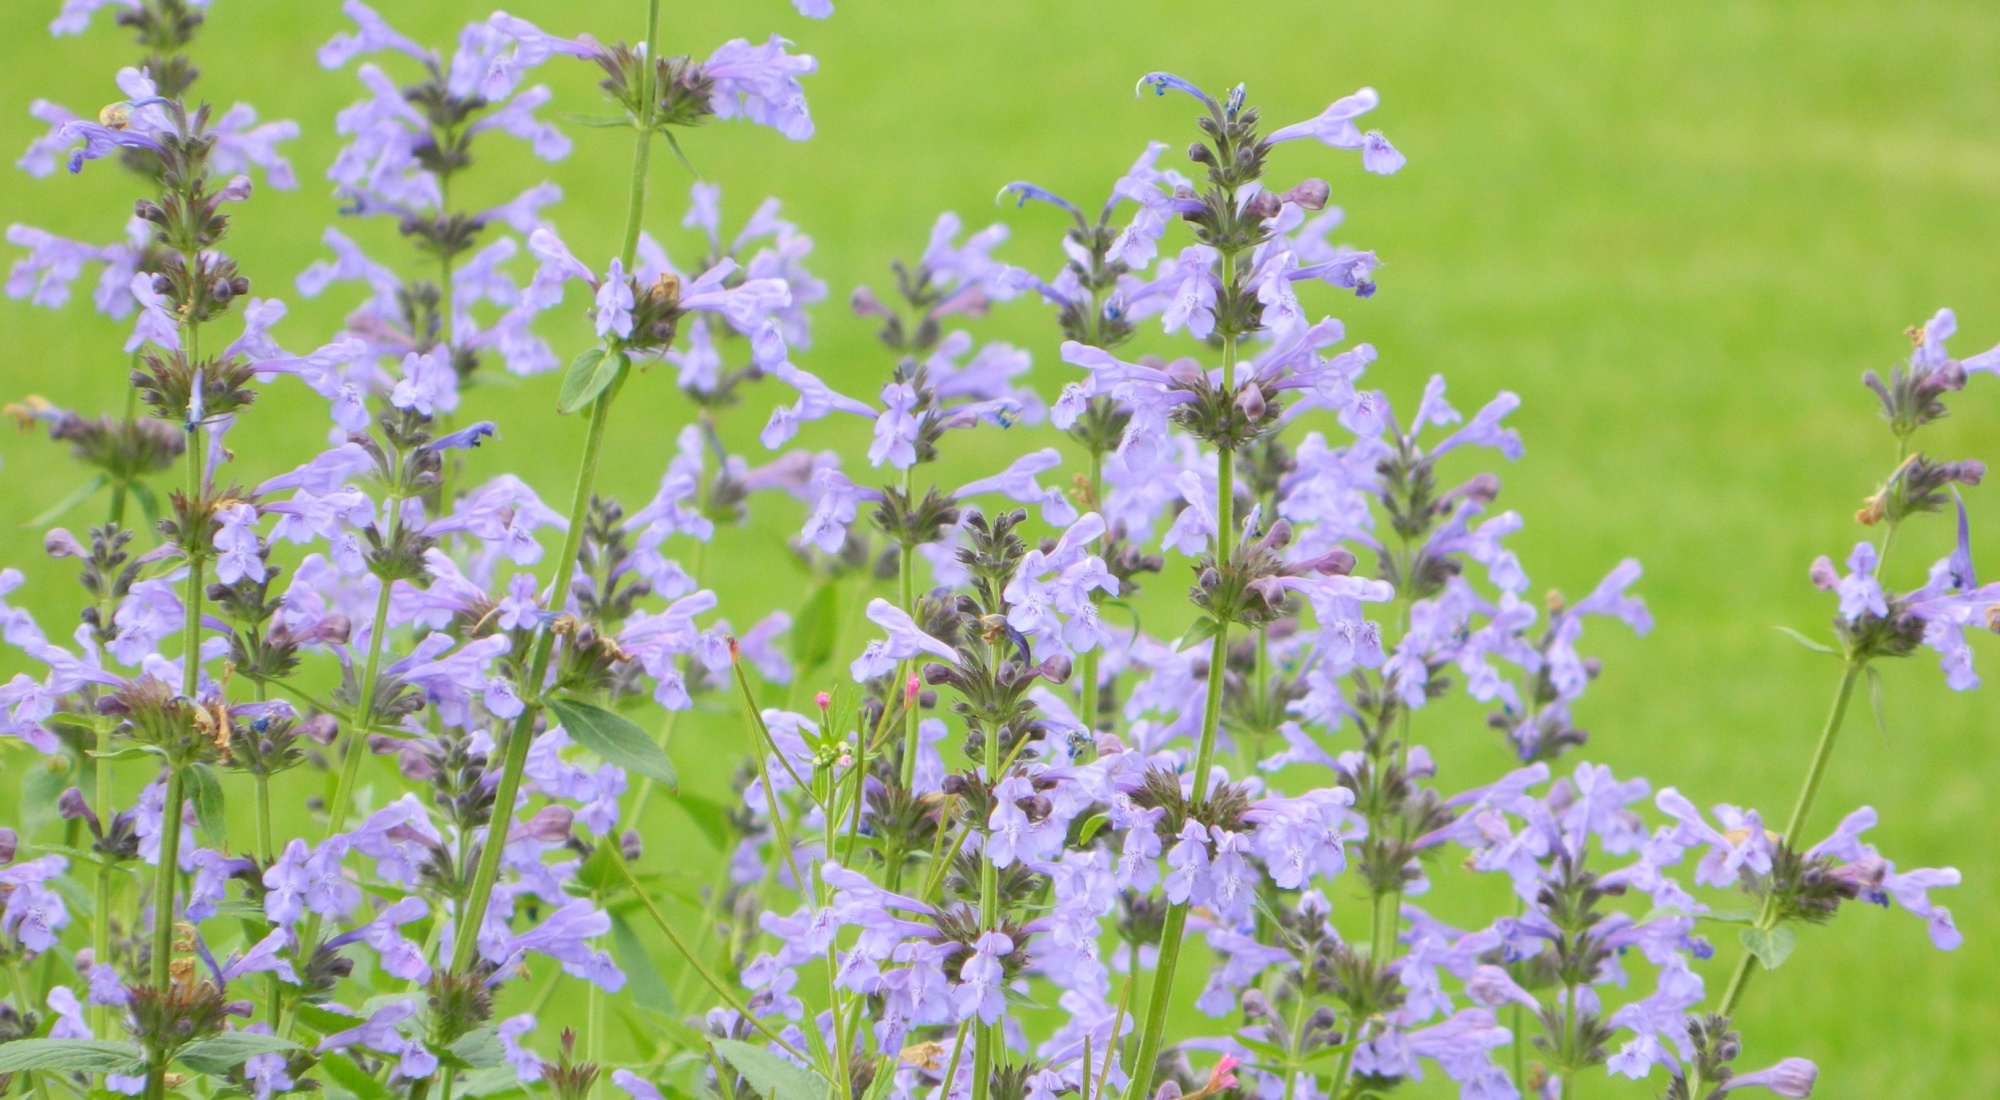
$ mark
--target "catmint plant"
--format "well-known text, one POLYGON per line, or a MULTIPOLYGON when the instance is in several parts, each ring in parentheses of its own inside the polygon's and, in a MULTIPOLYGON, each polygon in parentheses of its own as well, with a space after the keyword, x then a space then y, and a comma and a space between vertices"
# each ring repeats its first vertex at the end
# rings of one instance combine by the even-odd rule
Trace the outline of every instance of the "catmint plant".
POLYGON ((68 509, 109 487, 108 522, 43 544, 82 587, 68 645, 0 601, 0 638, 37 668, 0 685, 1 732, 41 756, 52 808, 0 828, 0 1091, 292 1095, 782 1100, 1299 1100, 1383 1097, 1441 1075, 1466 1098, 1573 1097, 1630 1082, 1680 1100, 1811 1093, 1819 1070, 1802 1057, 1746 1070, 1734 1021, 1751 976, 1858 901, 1903 907, 1947 950, 1961 935, 1933 892, 1959 883, 1952 868, 1901 869, 1864 839, 1879 814, 1861 806, 1827 829, 1808 820, 1855 690, 1880 661, 1935 650, 1953 689, 1976 687, 1967 633, 1999 622, 2000 586, 1976 581, 1964 499, 1984 466, 1925 454, 1917 433, 2000 354, 1950 359, 1948 310, 1917 331, 1909 366, 1868 376, 1898 452, 1856 517, 1873 536, 1808 573, 1836 602, 1828 643, 1798 636, 1843 666, 1834 704, 1785 827, 1574 756, 1608 741, 1583 633, 1595 619, 1649 631, 1637 560, 1618 561, 1582 598, 1534 597, 1490 459, 1523 457, 1507 391, 1464 415, 1433 376, 1410 404, 1375 389, 1378 353, 1324 309, 1381 290, 1377 255, 1342 243, 1331 184, 1284 166, 1330 146, 1386 177, 1406 158, 1363 120, 1380 102, 1366 87, 1301 122, 1269 128, 1241 85, 1219 96, 1164 72, 1138 85, 1195 112, 1184 165, 1150 141, 1094 210, 1029 182, 1001 188, 1025 228, 1062 218, 1062 268, 1045 277, 1002 258, 1012 227, 940 215, 921 251, 845 299, 881 349, 851 364, 814 347, 813 239, 770 199, 742 214, 699 177, 669 226, 649 198, 701 126, 739 119, 803 141, 812 58, 778 36, 669 55, 657 0, 632 45, 558 34, 496 11, 442 46, 416 42, 359 0, 316 61, 358 78, 364 95, 331 122, 330 212, 391 219, 409 251, 384 261, 330 228, 294 283, 307 296, 352 294, 339 332, 299 342, 223 250, 252 165, 275 187, 297 182, 275 146, 299 128, 200 104, 192 52, 206 7, 181 0, 69 0, 52 29, 79 34, 107 6, 144 52, 95 122, 38 102, 50 130, 20 163, 39 175, 116 157, 141 183, 126 240, 100 249, 18 226, 9 294, 58 308, 93 263, 100 311, 134 320, 126 411, 95 419, 27 397, 17 407, 94 472, 68 509), (461 199, 503 137, 545 160, 609 154, 563 129, 538 68, 585 63, 633 145, 620 251, 579 256, 555 187, 524 179, 488 210, 461 199), (472 482, 465 451, 506 455, 508 425, 475 417, 495 365, 547 390, 544 413, 583 422, 568 506, 510 472, 472 482), (751 598, 710 588, 712 554, 737 552, 749 517, 776 510, 805 581, 798 598, 751 620, 751 598), (627 386, 674 385, 691 412, 618 460, 658 466, 651 497, 625 503, 598 487, 608 421, 627 386), (747 747, 720 797, 676 787, 677 720, 698 708, 735 713, 747 747), (326 428, 325 448, 288 471, 223 444, 235 416, 298 413, 326 428), (1437 701, 1461 692, 1483 712, 1510 763, 1497 775, 1429 747, 1437 701), (1926 511, 1957 519, 1956 546, 1911 589, 1888 580, 1900 525, 1926 511), (712 881, 688 887, 678 841, 643 816, 652 798, 674 798, 726 856, 712 881), (1022 347, 975 335, 991 311, 1051 306, 1052 338, 1022 347), (589 345, 558 353, 543 317, 565 309, 589 320, 589 345), (810 446, 833 418, 870 426, 859 454, 810 446), (937 479, 959 449, 988 460, 969 481, 937 479), (576 994, 581 1026, 552 1026, 552 998, 576 994), (1037 393, 1037 360, 1068 378, 1050 402, 1037 393), (231 836, 227 806, 249 798, 254 829, 231 836))

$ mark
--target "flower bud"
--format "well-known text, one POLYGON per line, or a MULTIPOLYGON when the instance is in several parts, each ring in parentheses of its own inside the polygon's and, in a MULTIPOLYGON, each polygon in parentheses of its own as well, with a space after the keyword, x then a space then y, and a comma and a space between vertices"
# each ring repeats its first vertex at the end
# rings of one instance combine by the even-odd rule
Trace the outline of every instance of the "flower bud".
POLYGON ((88 552, 70 532, 63 528, 53 528, 44 536, 44 551, 52 558, 88 557, 88 552))
POLYGON ((312 741, 323 746, 331 745, 337 736, 339 726, 331 714, 320 713, 315 715, 301 724, 298 728, 302 734, 312 741))
POLYGON ((1467 995, 1477 1003, 1490 1008, 1496 1008, 1512 1004, 1531 1009, 1539 1009, 1539 1003, 1513 980, 1503 968, 1491 965, 1482 965, 1476 968, 1466 987, 1467 995))
POLYGON ((1251 421, 1262 419, 1266 411, 1266 402, 1260 387, 1254 384, 1245 386, 1238 394, 1235 401, 1235 406, 1238 412, 1251 421))
POLYGON ((1203 143, 1197 142, 1191 144, 1187 151, 1188 159, 1194 163, 1204 165, 1211 165, 1215 163, 1214 156, 1211 150, 1203 143))
POLYGON ((96 835, 102 835, 101 822, 86 800, 81 790, 75 786, 66 790, 59 796, 57 806, 59 815, 66 820, 84 819, 96 835))
POLYGON ((1839 582, 1838 570, 1827 556, 1821 556, 1812 563, 1809 572, 1809 579, 1816 588, 1825 591, 1837 589, 1839 582))
POLYGON ((1282 210, 1283 200, 1277 195, 1267 190, 1258 192, 1245 201, 1243 207, 1244 213, 1261 221, 1276 217, 1282 210))
POLYGON ((643 856, 643 844, 641 836, 636 829, 626 829, 620 838, 620 848, 621 854, 627 862, 637 862, 643 856))
POLYGON ((531 838, 545 844, 555 845, 564 843, 569 839, 573 822, 573 812, 568 806, 550 805, 544 807, 531 818, 516 828, 512 834, 513 838, 531 838))
POLYGON ((1741 1089, 1755 1087, 1766 1087, 1779 1097, 1797 1100, 1811 1096, 1816 1080, 1818 1067, 1810 1061, 1799 1058, 1786 1058, 1776 1065, 1761 1071, 1733 1076, 1727 1081, 1731 1093, 1741 1089))
POLYGON ((1072 663, 1066 655, 1052 655, 1041 663, 1038 670, 1042 678, 1053 684, 1060 685, 1066 683, 1072 672, 1072 663))
POLYGON ((1318 211, 1324 208, 1330 195, 1329 185, 1323 179, 1308 178, 1282 194, 1282 199, 1308 211, 1318 211))
POLYGON ((904 687, 904 704, 906 708, 914 705, 918 697, 921 687, 920 677, 913 672, 907 677, 904 687))
POLYGON ((820 691, 814 695, 814 703, 818 710, 825 711, 830 707, 830 694, 825 691, 820 691))
POLYGON ((0 865, 4 865, 13 861, 18 849, 18 834, 11 828, 0 827, 0 865))

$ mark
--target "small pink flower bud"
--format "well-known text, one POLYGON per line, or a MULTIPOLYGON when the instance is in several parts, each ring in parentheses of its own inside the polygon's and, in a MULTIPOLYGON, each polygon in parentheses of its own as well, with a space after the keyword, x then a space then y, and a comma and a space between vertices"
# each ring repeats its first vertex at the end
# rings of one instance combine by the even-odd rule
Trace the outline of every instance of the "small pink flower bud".
POLYGON ((828 710, 830 703, 830 694, 825 691, 821 691, 815 694, 814 699, 816 707, 822 711, 828 710))

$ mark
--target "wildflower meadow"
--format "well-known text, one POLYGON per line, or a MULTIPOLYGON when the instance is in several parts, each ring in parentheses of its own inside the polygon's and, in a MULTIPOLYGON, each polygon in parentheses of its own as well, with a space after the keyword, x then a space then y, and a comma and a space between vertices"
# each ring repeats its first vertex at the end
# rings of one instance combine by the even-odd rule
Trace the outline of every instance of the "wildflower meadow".
POLYGON ((853 0, 683 7, 658 0, 484 8, 177 0, 46 0, 6 12, 19 152, 7 198, 6 403, 0 624, 0 1096, 655 1100, 1160 1100, 1985 1095, 1997 1087, 1990 675, 2000 623, 2000 529, 1983 487, 2000 417, 2000 283, 1988 272, 1994 84, 1948 5, 1885 27, 1865 5, 1814 13, 1730 12, 1698 27, 1652 13, 1302 11, 893 10, 853 0), (1892 103, 1850 100, 1878 77, 1892 103))

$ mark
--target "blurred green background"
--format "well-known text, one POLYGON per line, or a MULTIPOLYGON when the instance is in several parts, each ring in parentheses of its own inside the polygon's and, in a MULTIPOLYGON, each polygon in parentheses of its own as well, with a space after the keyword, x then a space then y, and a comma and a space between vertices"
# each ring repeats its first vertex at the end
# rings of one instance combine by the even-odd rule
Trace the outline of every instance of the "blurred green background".
MULTIPOLYGON (((1504 387, 1520 392, 1527 458, 1505 471, 1503 502, 1529 518, 1516 544, 1538 586, 1582 593, 1623 554, 1640 556, 1659 629, 1644 640, 1601 626, 1586 641, 1607 668, 1577 717, 1595 735, 1585 755, 1710 802, 1789 807, 1838 671, 1772 628, 1819 629, 1832 608, 1804 579, 1813 555, 1842 556, 1858 535, 1851 514, 1895 457, 1859 375, 1905 355, 1904 329, 1946 304, 1961 311, 1960 355, 2000 342, 2000 70, 1991 62, 2000 10, 1987 1, 1603 4, 1321 0, 1243 4, 1115 0, 843 0, 831 22, 807 22, 778 0, 667 7, 669 48, 701 56, 728 37, 784 33, 821 62, 807 87, 819 134, 797 145, 760 128, 716 124, 684 143, 737 223, 768 193, 819 242, 811 265, 834 290, 801 365, 870 396, 887 366, 868 329, 838 305, 895 255, 916 255, 939 209, 1016 227, 1005 258, 1053 272, 1060 225, 1052 211, 993 208, 1002 183, 1031 178, 1093 207, 1147 139, 1190 140, 1189 104, 1132 97, 1138 74, 1165 68, 1214 88, 1242 79, 1273 124, 1306 117, 1363 83, 1382 91, 1378 124, 1411 159, 1397 177, 1363 176, 1350 155, 1294 144, 1274 155, 1273 176, 1327 175, 1349 219, 1340 236, 1385 259, 1377 297, 1323 302, 1383 354, 1368 378, 1405 403, 1438 371, 1464 409, 1504 387)), ((1868 909, 1806 934, 1793 964, 1756 982, 1742 1018, 1749 1068, 1792 1053, 1821 1063, 1821 1097, 2000 1095, 2000 849, 1993 848, 1993 696, 1949 693, 1928 654, 1886 671, 1887 736, 1857 707, 1815 813, 1814 834, 1861 802, 1881 810, 1877 844, 1903 866, 1956 864, 1968 881, 1947 894, 1968 939, 1956 956, 1933 952, 1918 920, 1868 909)), ((196 48, 205 96, 301 122, 297 193, 261 192, 237 213, 228 248, 263 293, 293 301, 280 341, 300 352, 325 341, 351 297, 299 301, 289 285, 335 214, 323 182, 335 113, 359 93, 351 71, 321 73, 311 51, 342 25, 335 3, 218 1, 196 48)), ((109 75, 134 52, 107 19, 81 39, 47 39, 50 0, 0 9, 0 150, 21 149, 39 130, 24 108, 42 96, 86 114, 116 96, 109 75)), ((79 307, 53 313, 0 301, 0 391, 97 411, 123 404, 122 329, 79 307)), ((547 167, 508 147, 467 176, 475 204, 547 176, 568 194, 551 216, 581 256, 608 256, 622 224, 629 146, 624 132, 578 128, 573 158, 547 167)), ((553 377, 471 393, 466 412, 499 421, 503 438, 476 455, 479 471, 517 470, 560 508, 582 424, 552 415, 553 377)), ((130 178, 103 163, 74 178, 7 177, 0 216, 89 241, 117 236, 135 193, 130 178)), ((797 592, 780 548, 796 517, 771 508, 709 555, 707 575, 740 625, 797 592)), ((635 504, 649 496, 687 409, 663 377, 646 377, 618 407, 605 485, 635 504)), ((258 480, 309 455, 325 426, 323 405, 295 387, 276 386, 230 436, 244 480, 258 480)), ((64 497, 81 478, 34 432, 1 441, 0 512, 30 517, 64 497)), ((1979 377, 1924 442, 1932 453, 2000 462, 2000 379, 1979 377)), ((11 520, 0 532, 0 560, 26 567, 33 583, 15 596, 57 634, 74 611, 68 569, 40 559, 38 533, 11 520)), ((644 31, 638 0, 523 0, 509 8, 557 33, 633 39, 644 31)), ((1470 709, 1423 715, 1418 730, 1463 783, 1505 766, 1505 755, 1470 709)), ((717 787, 741 744, 727 713, 684 724, 673 751, 695 786, 717 787)), ((1032 348, 1045 393, 1066 379, 1049 313, 1024 302, 976 328, 1032 348)), ((658 156, 650 227, 683 256, 684 169, 658 156)), ((402 31, 437 44, 484 7, 439 3, 382 6, 402 31)), ((671 810, 650 817, 651 843, 703 879, 715 856, 671 810)), ((541 70, 564 111, 602 113, 589 71, 560 63, 541 70)), ((1947 539, 1944 522, 1914 523, 1894 566, 1906 586, 1947 539)), ((976 435, 948 465, 962 473, 1042 440, 976 435)), ((2000 572, 2000 520, 1983 490, 1970 496, 1986 569, 2000 572)), ((726 437, 752 455, 767 397, 724 422, 726 437)), ((343 226, 383 260, 408 258, 386 226, 343 226)), ((806 441, 856 450, 860 428, 809 432, 806 441)), ((585 346, 581 320, 553 330, 565 358, 585 346)), ((1579 1095, 1649 1095, 1600 1078, 1579 1095)), ((2000 646, 1976 639, 1989 674, 2000 673, 2000 646)), ((101 499, 64 520, 81 529, 101 514, 101 499)), ((19 775, 31 757, 11 750, 3 767, 19 775)))

